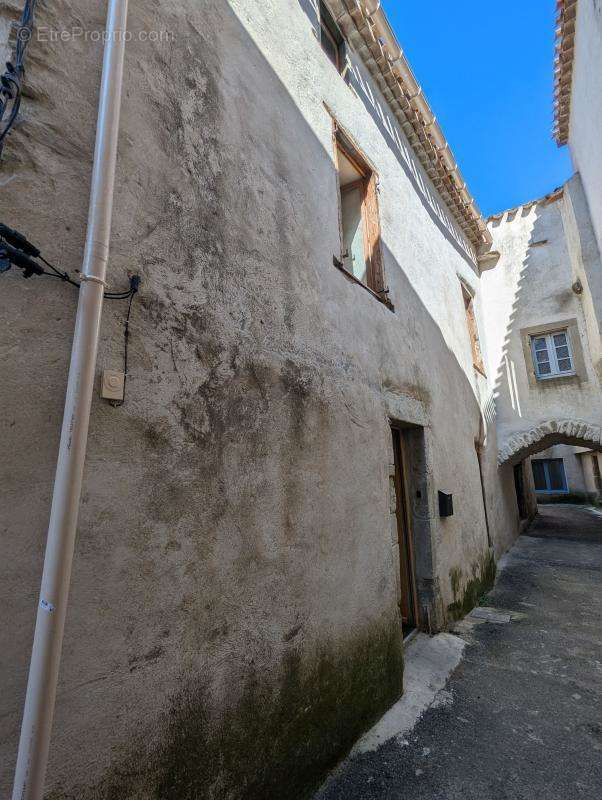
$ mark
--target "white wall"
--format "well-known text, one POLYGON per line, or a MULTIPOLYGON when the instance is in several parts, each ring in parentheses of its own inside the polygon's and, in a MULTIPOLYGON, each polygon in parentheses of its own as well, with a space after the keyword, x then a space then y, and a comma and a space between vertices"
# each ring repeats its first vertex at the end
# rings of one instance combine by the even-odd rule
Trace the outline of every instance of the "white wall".
POLYGON ((598 0, 580 0, 577 4, 577 15, 571 101, 569 136, 569 144, 575 168, 581 175, 589 205, 599 248, 602 249, 602 148, 600 143, 602 139, 602 3, 598 0))
POLYGON ((581 462, 585 482, 585 486, 591 500, 595 501, 599 504, 602 503, 602 490, 597 479, 594 469, 594 460, 598 461, 598 472, 602 473, 602 452, 587 452, 579 454, 579 458, 581 462))
POLYGON ((602 424, 602 396, 600 390, 600 304, 590 288, 589 276, 602 271, 597 248, 591 246, 592 237, 587 208, 579 202, 580 190, 578 178, 573 178, 561 194, 551 201, 545 200, 513 210, 490 222, 495 248, 502 254, 498 264, 482 275, 483 308, 488 345, 488 370, 495 379, 496 414, 500 449, 518 432, 526 432, 549 420, 577 419, 597 425, 602 424), (562 327, 567 320, 575 324, 572 331, 575 362, 582 356, 578 377, 546 381, 534 381, 530 352, 525 353, 525 336, 520 333, 526 329, 555 324, 562 327), (578 278, 583 289, 579 294, 572 288, 578 278))

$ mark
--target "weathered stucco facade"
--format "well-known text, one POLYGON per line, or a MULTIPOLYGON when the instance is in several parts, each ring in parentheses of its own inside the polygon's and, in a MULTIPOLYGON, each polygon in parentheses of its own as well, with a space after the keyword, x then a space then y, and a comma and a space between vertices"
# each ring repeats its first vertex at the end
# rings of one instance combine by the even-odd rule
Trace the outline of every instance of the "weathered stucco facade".
POLYGON ((601 357, 600 330, 602 307, 600 288, 602 265, 579 175, 574 176, 564 187, 547 197, 496 216, 490 222, 495 248, 501 255, 498 264, 482 275, 483 308, 489 352, 488 370, 496 377, 496 421, 501 464, 509 460, 514 462, 556 443, 600 447, 602 430, 601 357), (543 380, 536 375, 531 344, 533 336, 566 329, 574 363, 570 374, 543 380))
MULTIPOLYGON (((347 81, 337 73, 317 42, 315 8, 306 2, 140 2, 132 7, 126 67, 110 272, 111 286, 125 285, 127 269, 141 273, 143 287, 133 306, 126 404, 117 409, 98 398, 93 403, 86 474, 48 777, 48 797, 159 798, 276 798, 301 796, 402 690, 402 643, 399 613, 399 554, 391 520, 391 422, 404 426, 412 452, 410 487, 422 621, 441 628, 491 577, 491 546, 500 552, 511 542, 518 524, 511 470, 498 470, 495 429, 486 421, 492 386, 473 366, 462 284, 473 294, 477 323, 483 326, 479 271, 473 245, 459 228, 356 52, 347 81), (352 137, 378 173, 381 240, 391 309, 332 265, 341 252, 332 118, 352 137), (437 491, 454 493, 454 516, 439 518, 437 491), (150 30, 170 32, 161 42, 137 35, 150 30), (480 444, 488 520, 475 444, 480 444)), ((24 696, 77 293, 60 281, 22 280, 15 270, 3 278, 4 357, 2 437, 3 593, 2 794, 10 786, 24 696)), ((84 238, 102 44, 73 36, 68 42, 35 40, 30 47, 27 100, 2 162, 2 220, 23 232, 65 270, 79 267, 84 238)), ((102 30, 104 8, 86 0, 75 9, 64 3, 39 8, 37 28, 102 30)), ((123 307, 106 303, 98 370, 121 365, 123 307)))

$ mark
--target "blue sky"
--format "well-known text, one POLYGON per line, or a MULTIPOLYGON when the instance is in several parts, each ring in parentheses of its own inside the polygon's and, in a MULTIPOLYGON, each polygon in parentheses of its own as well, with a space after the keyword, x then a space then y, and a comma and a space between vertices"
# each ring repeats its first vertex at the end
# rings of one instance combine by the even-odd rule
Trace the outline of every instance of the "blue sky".
POLYGON ((558 148, 551 136, 553 100, 553 63, 555 0, 525 0, 521 2, 501 3, 490 0, 435 0, 413 4, 402 0, 383 0, 383 5, 406 55, 450 144, 465 179, 485 216, 544 195, 565 181, 572 172, 567 147, 558 148))

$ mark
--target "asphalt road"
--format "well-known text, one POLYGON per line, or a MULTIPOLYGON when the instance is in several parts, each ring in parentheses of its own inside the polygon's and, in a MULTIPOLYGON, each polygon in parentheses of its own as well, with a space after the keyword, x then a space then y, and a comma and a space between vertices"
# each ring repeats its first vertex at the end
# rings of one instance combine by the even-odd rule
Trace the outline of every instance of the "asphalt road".
POLYGON ((469 641, 464 658, 435 703, 405 738, 388 742, 375 752, 362 753, 346 763, 314 800, 514 800, 599 800, 602 796, 602 514, 578 506, 547 506, 506 558, 495 587, 485 605, 514 612, 513 621, 503 624, 481 623, 461 633, 469 641))

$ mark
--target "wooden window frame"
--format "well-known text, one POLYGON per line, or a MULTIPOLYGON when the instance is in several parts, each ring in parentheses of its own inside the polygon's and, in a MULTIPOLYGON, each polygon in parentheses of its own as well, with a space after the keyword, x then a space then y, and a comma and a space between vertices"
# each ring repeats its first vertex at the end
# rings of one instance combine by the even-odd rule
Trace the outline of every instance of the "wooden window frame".
POLYGON ((395 310, 388 297, 389 290, 385 285, 378 196, 378 173, 348 135, 333 120, 333 139, 335 167, 337 175, 339 232, 340 244, 340 258, 334 257, 333 264, 353 281, 367 290, 391 310, 395 310), (359 186, 362 188, 361 208, 363 244, 367 281, 362 281, 346 268, 343 261, 344 255, 344 239, 342 209, 342 194, 359 186), (339 152, 342 152, 362 177, 343 188, 340 183, 339 152))
MULTIPOLYGON (((319 5, 319 21, 320 29, 319 34, 321 43, 323 35, 327 37, 333 46, 336 53, 336 64, 333 64, 339 73, 342 74, 345 66, 345 40, 329 9, 324 2, 320 0, 319 5)), ((328 54, 324 51, 331 63, 333 63, 328 54)))
POLYGON ((473 368, 486 378, 486 375, 482 353, 478 328, 474 306, 474 296, 460 280, 467 324, 471 347, 473 368))

